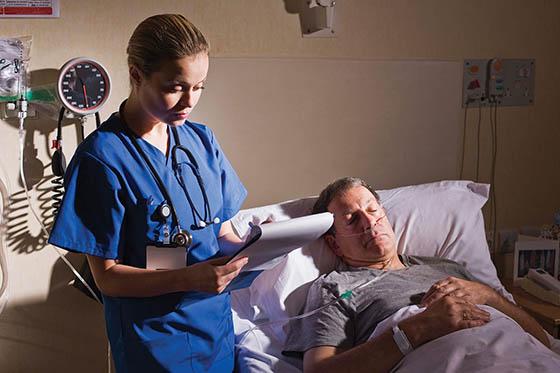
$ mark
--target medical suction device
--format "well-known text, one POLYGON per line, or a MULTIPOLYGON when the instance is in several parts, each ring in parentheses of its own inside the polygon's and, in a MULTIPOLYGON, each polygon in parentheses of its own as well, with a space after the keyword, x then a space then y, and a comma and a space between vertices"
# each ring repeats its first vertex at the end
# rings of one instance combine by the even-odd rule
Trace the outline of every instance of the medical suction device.
MULTIPOLYGON (((99 111, 109 98, 111 84, 109 75, 104 67, 98 62, 90 58, 78 57, 66 62, 59 71, 56 88, 57 96, 63 106, 59 112, 56 138, 53 142, 54 153, 52 159, 52 170, 54 177, 54 201, 53 205, 55 218, 58 211, 64 193, 63 180, 66 169, 66 160, 62 150, 62 122, 67 112, 74 115, 80 119, 81 140, 85 139, 83 125, 87 115, 95 115, 97 128, 100 124, 99 111)), ((20 120, 20 174, 30 208, 35 218, 41 226, 43 233, 48 237, 48 231, 32 206, 30 199, 23 169, 23 160, 24 138, 23 122, 27 114, 27 95, 21 95, 18 101, 18 116, 20 120)), ((61 252, 57 247, 51 246, 83 286, 83 290, 99 303, 102 303, 100 294, 95 292, 91 285, 93 281, 86 281, 83 277, 61 252)), ((107 371, 111 373, 111 351, 108 345, 107 356, 107 371)))
MULTIPOLYGON (((55 150, 52 157, 53 187, 53 216, 57 215, 64 193, 63 181, 66 170, 66 160, 62 147, 62 123, 67 113, 79 118, 80 122, 81 140, 84 140, 84 123, 87 117, 94 114, 96 121, 96 127, 100 126, 101 120, 98 112, 108 100, 111 89, 111 80, 106 68, 99 62, 91 58, 85 57, 76 57, 66 62, 59 71, 56 88, 57 97, 63 105, 59 112, 57 128, 57 136, 52 145, 55 150)), ((76 275, 80 282, 73 285, 99 302, 101 298, 97 288, 94 283, 88 267, 80 269, 80 274, 87 278, 87 282, 82 276, 76 275)))
MULTIPOLYGON (((17 112, 19 143, 19 174, 24 190, 29 209, 45 236, 50 235, 42 220, 33 207, 24 171, 25 130, 24 126, 25 120, 37 110, 50 108, 58 102, 62 104, 58 118, 57 136, 53 143, 54 152, 52 162, 52 170, 55 177, 54 181, 55 200, 54 207, 58 210, 63 193, 63 177, 66 167, 66 162, 62 149, 62 121, 67 113, 79 119, 81 124, 81 134, 83 139, 83 124, 87 115, 95 115, 97 126, 100 126, 99 109, 107 102, 111 89, 110 79, 106 69, 97 61, 83 57, 75 58, 65 63, 60 70, 55 90, 51 84, 37 87, 30 87, 28 70, 32 37, 28 36, 15 38, 0 38, 0 104, 4 105, 3 118, 13 118, 17 112)), ((8 286, 7 255, 5 236, 5 220, 10 191, 4 180, 0 180, 0 190, 3 204, 2 205, 0 227, 0 261, 1 272, 0 299, 0 314, 6 304, 8 286)), ((58 248, 51 245, 51 247, 79 280, 95 300, 101 303, 100 298, 58 248)), ((111 371, 109 348, 108 353, 108 371, 111 371)))
MULTIPOLYGON (((54 177, 54 208, 57 213, 63 194, 63 178, 66 168, 66 160, 62 150, 62 122, 67 112, 80 120, 83 140, 83 124, 87 115, 95 115, 97 126, 100 124, 99 111, 107 101, 110 93, 111 83, 106 69, 98 62, 90 58, 78 57, 70 60, 63 65, 59 72, 56 87, 56 95, 62 106, 58 118, 57 136, 53 143, 54 152, 52 160, 52 169, 54 177)), ((5 102, 7 110, 17 112, 19 132, 19 158, 20 178, 22 182, 30 211, 41 227, 44 236, 50 235, 43 222, 33 207, 29 193, 24 171, 24 160, 25 136, 24 123, 28 115, 30 104, 47 102, 51 103, 57 100, 49 86, 36 89, 29 88, 28 68, 31 42, 30 36, 23 38, 0 39, 0 101, 5 102)), ((53 246, 54 250, 84 286, 94 299, 101 303, 99 296, 93 291, 91 287, 58 249, 53 246)), ((7 279, 7 275, 3 275, 3 279, 7 279)))

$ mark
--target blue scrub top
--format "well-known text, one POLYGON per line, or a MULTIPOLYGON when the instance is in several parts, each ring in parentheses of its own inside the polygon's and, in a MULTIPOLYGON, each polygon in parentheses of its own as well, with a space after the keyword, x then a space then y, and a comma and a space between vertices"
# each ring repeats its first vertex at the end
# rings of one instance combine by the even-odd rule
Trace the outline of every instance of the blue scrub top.
MULTIPOLYGON (((65 174, 65 194, 48 242, 70 251, 111 259, 117 259, 123 264, 140 268, 146 268, 146 245, 162 242, 164 226, 174 229, 171 217, 163 223, 157 214, 157 208, 165 199, 141 155, 137 151, 118 116, 113 115, 79 146, 65 174)), ((199 292, 182 292, 147 298, 128 298, 103 296, 107 331, 118 373, 147 372, 225 372, 233 370, 234 340, 229 293, 215 295, 199 292)), ((247 194, 246 190, 208 127, 188 121, 177 128, 181 144, 192 152, 197 160, 207 193, 213 218, 218 217, 223 223, 237 213, 247 194)), ((190 230, 194 240, 188 251, 187 260, 188 265, 220 255, 217 236, 221 225, 212 225, 201 230, 191 230, 193 215, 172 165, 171 155, 167 156, 143 139, 137 138, 139 144, 154 166, 167 188, 180 220, 181 227, 190 230)), ((196 179, 186 164, 187 156, 179 150, 177 156, 187 188, 197 209, 203 213, 203 199, 196 179)), ((170 150, 175 144, 169 128, 170 150)))

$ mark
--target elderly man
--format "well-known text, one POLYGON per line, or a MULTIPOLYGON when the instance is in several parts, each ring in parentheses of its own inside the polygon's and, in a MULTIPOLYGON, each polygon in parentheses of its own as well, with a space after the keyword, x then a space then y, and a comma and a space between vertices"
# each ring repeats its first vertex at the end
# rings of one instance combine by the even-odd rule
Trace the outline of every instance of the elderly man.
POLYGON ((395 235, 375 191, 359 178, 343 178, 329 185, 320 195, 314 207, 314 213, 329 211, 334 214, 334 225, 324 238, 327 244, 341 260, 337 269, 314 282, 308 293, 306 310, 315 310, 337 298, 347 290, 374 279, 379 279, 355 293, 351 299, 343 300, 322 309, 314 315, 291 325, 285 352, 304 352, 304 370, 311 372, 343 371, 356 372, 389 371, 409 352, 430 341, 460 330, 483 326, 491 320, 490 307, 506 315, 544 345, 549 346, 548 338, 538 323, 522 310, 504 298, 491 288, 479 282, 461 265, 446 259, 398 255, 395 235), (404 319, 382 333, 370 338, 378 324, 402 308, 411 305, 418 305, 422 311, 404 319))

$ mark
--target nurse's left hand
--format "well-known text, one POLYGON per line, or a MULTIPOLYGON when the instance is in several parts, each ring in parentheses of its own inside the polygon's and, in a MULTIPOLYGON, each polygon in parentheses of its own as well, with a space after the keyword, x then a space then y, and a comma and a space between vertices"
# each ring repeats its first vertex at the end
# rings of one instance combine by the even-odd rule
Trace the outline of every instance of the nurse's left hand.
POLYGON ((185 291, 198 291, 210 293, 221 293, 234 278, 237 277, 243 266, 247 264, 249 258, 241 258, 230 263, 225 264, 229 259, 229 257, 220 258, 197 263, 183 269, 185 276, 185 291))

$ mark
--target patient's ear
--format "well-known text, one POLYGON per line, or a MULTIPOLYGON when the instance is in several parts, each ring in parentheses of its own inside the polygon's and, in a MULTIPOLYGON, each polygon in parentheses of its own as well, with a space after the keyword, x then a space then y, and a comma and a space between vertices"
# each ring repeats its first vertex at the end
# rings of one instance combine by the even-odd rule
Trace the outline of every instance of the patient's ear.
POLYGON ((335 236, 331 234, 326 234, 324 237, 324 239, 327 244, 334 254, 340 257, 341 255, 340 253, 338 244, 337 244, 335 236))

